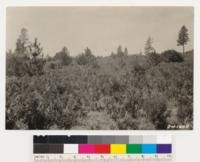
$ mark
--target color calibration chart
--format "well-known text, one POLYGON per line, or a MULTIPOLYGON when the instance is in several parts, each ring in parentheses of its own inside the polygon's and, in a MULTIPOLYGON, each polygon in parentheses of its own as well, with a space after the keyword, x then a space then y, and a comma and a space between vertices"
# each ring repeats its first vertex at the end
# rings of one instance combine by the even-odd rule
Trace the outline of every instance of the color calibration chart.
POLYGON ((33 148, 34 162, 171 162, 173 158, 172 157, 172 138, 170 135, 156 136, 149 135, 143 136, 138 135, 132 136, 66 136, 62 135, 62 136, 51 135, 49 136, 34 136, 33 143, 33 148))

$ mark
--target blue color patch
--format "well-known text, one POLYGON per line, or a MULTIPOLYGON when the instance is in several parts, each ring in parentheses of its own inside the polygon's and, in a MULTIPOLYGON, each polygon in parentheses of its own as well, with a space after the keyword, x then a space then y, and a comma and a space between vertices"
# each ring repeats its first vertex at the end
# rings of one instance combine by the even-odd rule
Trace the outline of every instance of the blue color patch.
POLYGON ((142 144, 142 153, 145 154, 153 154, 157 153, 157 145, 155 144, 142 144))

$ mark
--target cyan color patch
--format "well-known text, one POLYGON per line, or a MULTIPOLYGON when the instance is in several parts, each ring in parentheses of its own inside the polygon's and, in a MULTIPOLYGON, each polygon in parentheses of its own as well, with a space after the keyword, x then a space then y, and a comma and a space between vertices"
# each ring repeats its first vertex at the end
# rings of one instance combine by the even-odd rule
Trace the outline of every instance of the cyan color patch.
POLYGON ((142 144, 142 153, 145 154, 153 154, 157 153, 157 145, 155 144, 142 144))

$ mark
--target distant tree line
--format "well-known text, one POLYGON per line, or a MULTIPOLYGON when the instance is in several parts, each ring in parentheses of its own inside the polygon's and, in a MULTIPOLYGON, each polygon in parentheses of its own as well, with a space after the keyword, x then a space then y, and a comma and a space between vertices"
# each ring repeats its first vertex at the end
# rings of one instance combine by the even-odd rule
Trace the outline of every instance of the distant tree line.
MULTIPOLYGON (((88 47, 84 51, 84 52, 75 57, 70 56, 70 53, 66 46, 63 47, 61 51, 58 52, 52 57, 48 55, 44 57, 43 49, 37 38, 33 42, 29 41, 28 36, 28 32, 26 28, 22 28, 19 36, 16 43, 16 48, 14 52, 10 51, 12 50, 7 51, 7 60, 9 60, 7 64, 7 75, 12 75, 21 76, 26 74, 33 75, 41 75, 44 73, 43 69, 45 66, 46 61, 50 62, 48 66, 52 69, 59 68, 71 64, 86 65, 90 65, 97 68, 98 64, 97 58, 88 47)), ((185 46, 189 40, 188 33, 188 29, 183 25, 180 30, 178 35, 177 44, 178 46, 182 46, 183 50, 182 54, 174 50, 167 50, 159 54, 158 54, 153 46, 152 47, 153 42, 153 38, 149 36, 145 44, 144 50, 144 54, 148 57, 148 65, 156 65, 162 61, 169 62, 181 62, 184 60, 185 46)), ((125 65, 125 58, 129 55, 128 50, 125 46, 124 50, 120 44, 117 49, 116 53, 112 52, 111 55, 112 58, 117 59, 122 69, 125 65)))

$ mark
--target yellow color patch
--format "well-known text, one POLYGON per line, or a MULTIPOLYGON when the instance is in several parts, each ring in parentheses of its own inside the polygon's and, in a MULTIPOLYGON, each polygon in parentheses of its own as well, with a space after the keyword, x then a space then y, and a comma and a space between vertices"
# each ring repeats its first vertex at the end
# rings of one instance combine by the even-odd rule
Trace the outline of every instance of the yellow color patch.
POLYGON ((126 144, 111 144, 110 146, 110 150, 111 154, 126 154, 126 144))

